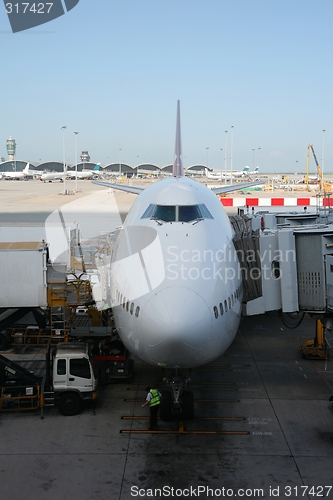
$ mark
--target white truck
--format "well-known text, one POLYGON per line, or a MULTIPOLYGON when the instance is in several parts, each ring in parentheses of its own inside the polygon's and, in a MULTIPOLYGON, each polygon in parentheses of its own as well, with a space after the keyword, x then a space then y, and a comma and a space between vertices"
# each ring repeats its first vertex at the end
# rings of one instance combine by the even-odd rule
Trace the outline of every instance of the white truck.
POLYGON ((62 415, 75 415, 82 409, 84 401, 94 401, 97 395, 98 381, 94 372, 93 359, 88 344, 79 342, 59 343, 53 350, 49 348, 46 355, 46 359, 43 363, 45 369, 41 371, 41 365, 35 362, 33 371, 19 363, 0 355, 0 411, 21 410, 34 410, 40 408, 42 415, 45 406, 57 406, 62 415))

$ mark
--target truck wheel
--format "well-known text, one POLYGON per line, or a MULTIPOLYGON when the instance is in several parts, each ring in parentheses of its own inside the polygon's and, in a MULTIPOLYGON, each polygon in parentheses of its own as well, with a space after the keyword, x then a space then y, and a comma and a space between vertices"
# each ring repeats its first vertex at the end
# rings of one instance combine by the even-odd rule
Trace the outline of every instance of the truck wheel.
POLYGON ((79 396, 75 393, 65 393, 61 395, 61 396, 58 403, 58 407, 61 414, 65 416, 70 416, 75 415, 80 412, 80 411, 82 407, 82 401, 79 396))
POLYGON ((3 334, 0 334, 0 351, 3 351, 7 349, 8 345, 8 341, 7 337, 3 334))

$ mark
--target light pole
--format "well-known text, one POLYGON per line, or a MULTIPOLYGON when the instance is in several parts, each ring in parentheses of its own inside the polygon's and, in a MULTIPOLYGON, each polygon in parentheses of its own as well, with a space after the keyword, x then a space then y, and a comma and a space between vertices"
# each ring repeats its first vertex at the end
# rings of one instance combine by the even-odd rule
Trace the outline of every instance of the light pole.
POLYGON ((75 189, 77 193, 78 190, 78 186, 77 171, 77 134, 79 133, 78 131, 74 131, 75 137, 74 136, 75 142, 75 175, 76 185, 75 189))
POLYGON ((260 155, 261 149, 260 147, 256 148, 258 149, 258 166, 260 170, 261 157, 260 155))
POLYGON ((119 148, 119 174, 121 177, 121 150, 123 149, 119 148))
POLYGON ((63 194, 67 195, 66 186, 66 174, 67 174, 65 154, 65 137, 64 133, 65 133, 66 126, 61 126, 62 133, 63 139, 63 172, 64 176, 63 178, 64 186, 64 190, 63 194))
POLYGON ((322 170, 321 185, 321 189, 323 193, 324 191, 324 157, 324 138, 325 130, 322 130, 323 134, 322 141, 322 162, 321 160, 322 165, 321 170, 322 170))
POLYGON ((225 176, 227 182, 227 135, 228 131, 226 129, 225 131, 225 149, 224 147, 225 151, 225 176))
POLYGON ((253 156, 252 167, 252 171, 254 171, 254 156, 255 152, 254 154, 255 150, 256 149, 252 148, 253 156))
POLYGON ((222 182, 222 176, 223 160, 223 148, 220 148, 221 154, 221 184, 222 182))
POLYGON ((233 132, 234 126, 231 126, 231 152, 230 161, 231 177, 231 183, 232 185, 232 180, 233 164, 233 132))
POLYGON ((206 147, 207 153, 207 160, 206 164, 207 166, 207 170, 209 170, 208 160, 209 152, 209 147, 206 147))

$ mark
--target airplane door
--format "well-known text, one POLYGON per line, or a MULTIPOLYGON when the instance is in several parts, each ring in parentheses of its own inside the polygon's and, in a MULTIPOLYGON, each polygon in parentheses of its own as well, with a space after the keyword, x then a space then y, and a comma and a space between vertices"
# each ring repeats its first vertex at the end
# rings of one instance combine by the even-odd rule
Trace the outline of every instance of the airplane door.
POLYGON ((69 367, 68 384, 69 387, 76 388, 80 390, 80 388, 91 387, 91 380, 92 376, 90 366, 88 359, 83 357, 84 358, 74 358, 70 359, 69 367))

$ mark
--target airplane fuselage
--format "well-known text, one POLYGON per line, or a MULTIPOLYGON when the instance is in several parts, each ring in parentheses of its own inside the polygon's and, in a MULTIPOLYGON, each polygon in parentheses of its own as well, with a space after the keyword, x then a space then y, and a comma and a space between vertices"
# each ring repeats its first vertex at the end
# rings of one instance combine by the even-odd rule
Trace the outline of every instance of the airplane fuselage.
POLYGON ((110 268, 110 300, 117 330, 121 339, 130 352, 148 363, 168 368, 191 368, 208 363, 220 356, 231 344, 237 331, 241 315, 242 281, 239 263, 232 241, 232 230, 228 217, 216 195, 197 181, 184 177, 172 177, 153 184, 139 195, 117 237, 110 268))

